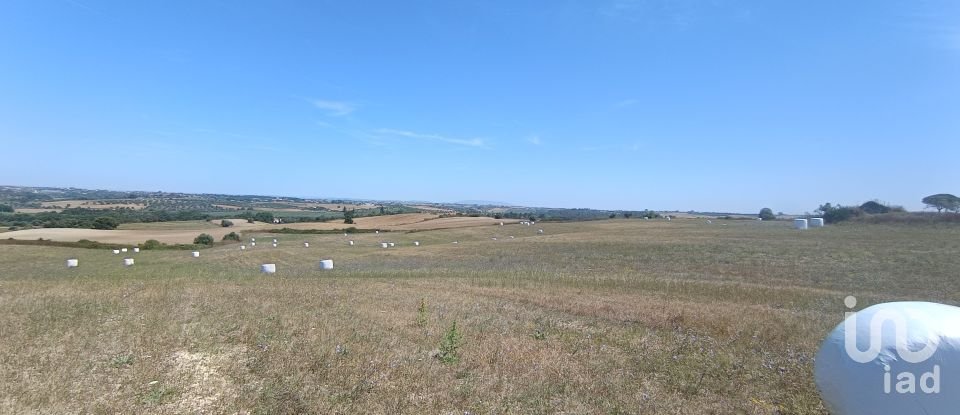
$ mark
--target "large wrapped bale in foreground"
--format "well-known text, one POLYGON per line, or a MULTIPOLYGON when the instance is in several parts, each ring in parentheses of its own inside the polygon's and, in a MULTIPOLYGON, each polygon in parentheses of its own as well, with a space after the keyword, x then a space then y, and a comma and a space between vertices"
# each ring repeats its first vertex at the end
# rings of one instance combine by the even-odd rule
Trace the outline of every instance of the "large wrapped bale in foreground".
MULTIPOLYGON (((909 415, 952 415, 960 413, 960 307, 924 302, 894 302, 875 305, 855 313, 848 312, 844 321, 833 330, 823 342, 816 358, 815 369, 815 380, 824 402, 832 415, 879 415, 886 414, 909 415)), ((849 296, 846 302, 849 308, 855 307, 856 300, 849 296)))

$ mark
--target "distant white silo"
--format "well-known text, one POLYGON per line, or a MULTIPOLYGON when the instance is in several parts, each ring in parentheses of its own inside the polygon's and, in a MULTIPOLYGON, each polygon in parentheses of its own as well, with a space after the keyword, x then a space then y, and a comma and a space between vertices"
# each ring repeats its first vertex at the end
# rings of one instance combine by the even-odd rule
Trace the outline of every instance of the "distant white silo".
POLYGON ((824 219, 822 218, 811 218, 809 221, 809 226, 812 228, 823 227, 824 225, 824 219))
POLYGON ((261 267, 261 273, 265 273, 272 274, 276 272, 276 264, 262 264, 261 267))
POLYGON ((308 247, 310 246, 308 242, 304 242, 304 247, 310 248, 308 247))
POLYGON ((78 267, 79 263, 78 259, 67 259, 66 262, 66 266, 67 268, 71 268, 78 267))
POLYGON ((134 259, 132 258, 125 258, 123 261, 123 265, 126 266, 130 266, 134 265, 134 259))
POLYGON ((197 258, 200 256, 200 252, 198 251, 192 251, 191 254, 192 257, 197 258))
POLYGON ((329 259, 325 259, 327 260, 322 260, 319 262, 319 266, 321 270, 332 270, 334 267, 333 260, 329 259))
POLYGON ((794 225, 795 229, 802 230, 807 229, 808 227, 808 223, 807 219, 795 219, 794 221, 794 225))
POLYGON ((383 242, 379 245, 381 245, 381 248, 386 248, 388 247, 388 243, 384 242, 383 242))

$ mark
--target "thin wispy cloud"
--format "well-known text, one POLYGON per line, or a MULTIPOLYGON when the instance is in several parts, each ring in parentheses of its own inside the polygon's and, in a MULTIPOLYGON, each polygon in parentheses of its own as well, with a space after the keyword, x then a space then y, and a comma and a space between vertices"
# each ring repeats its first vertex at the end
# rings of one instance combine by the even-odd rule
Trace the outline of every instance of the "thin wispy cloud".
POLYGON ((478 138, 468 139, 464 139, 448 137, 436 134, 427 134, 395 129, 382 128, 375 131, 375 133, 386 135, 398 136, 445 143, 473 147, 482 147, 485 145, 484 140, 478 138))
POLYGON ((312 105, 318 109, 322 110, 329 116, 333 116, 337 117, 342 116, 349 115, 357 109, 357 105, 349 102, 317 99, 314 99, 310 101, 312 105))
POLYGON ((533 135, 528 137, 527 137, 526 141, 531 144, 536 145, 538 146, 542 144, 542 141, 539 135, 533 135))
POLYGON ((640 102, 639 101, 639 100, 630 98, 632 99, 626 99, 618 102, 613 105, 617 108, 622 108, 634 105, 640 102))

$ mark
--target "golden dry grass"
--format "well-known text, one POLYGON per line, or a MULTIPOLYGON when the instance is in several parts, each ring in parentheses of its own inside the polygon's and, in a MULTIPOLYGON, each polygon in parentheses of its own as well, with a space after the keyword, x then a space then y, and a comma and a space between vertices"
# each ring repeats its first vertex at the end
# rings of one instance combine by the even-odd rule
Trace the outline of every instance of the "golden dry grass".
POLYGON ((786 223, 742 221, 644 221, 635 219, 562 224, 516 225, 354 235, 255 235, 261 240, 277 237, 281 247, 238 250, 235 244, 204 250, 200 259, 181 251, 143 251, 134 267, 122 268, 119 257, 104 250, 0 245, 0 413, 514 413, 823 414, 812 380, 812 358, 821 339, 842 317, 844 295, 855 294, 864 307, 881 301, 915 299, 956 304, 959 300, 960 228, 849 225, 799 232, 786 223), (455 320, 463 333, 459 364, 444 364, 432 357, 445 331, 455 320), (337 269, 323 273, 316 268, 320 258, 334 258, 337 269), (275 276, 257 274, 259 263, 277 263, 275 276), (426 324, 416 324, 420 299, 427 304, 426 324), (63 259, 79 257, 81 268, 65 270, 63 259), (379 241, 396 242, 396 249, 380 249, 379 241))

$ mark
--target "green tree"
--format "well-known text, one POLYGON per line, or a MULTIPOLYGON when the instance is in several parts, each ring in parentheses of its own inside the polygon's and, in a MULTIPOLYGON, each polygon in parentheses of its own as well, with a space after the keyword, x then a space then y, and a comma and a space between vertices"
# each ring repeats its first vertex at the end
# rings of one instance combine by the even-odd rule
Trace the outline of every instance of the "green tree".
POLYGON ((347 210, 345 206, 343 209, 344 223, 347 224, 354 224, 354 214, 353 210, 347 210))
POLYGON ((14 212, 14 208, 12 206, 8 205, 0 204, 0 212, 14 212))
POLYGON ((925 204, 929 207, 937 208, 938 213, 944 210, 950 211, 951 210, 956 211, 960 210, 960 198, 951 194, 935 194, 923 198, 921 202, 925 204))
POLYGON ((119 222, 116 219, 108 217, 98 217, 93 220, 92 225, 92 229, 111 230, 115 229, 119 226, 119 222))
POLYGON ((234 223, 231 221, 226 219, 222 219, 224 220, 221 220, 221 226, 224 227, 230 227, 234 226, 234 223))
POLYGON ((776 216, 772 213, 774 212, 769 208, 762 208, 759 213, 758 217, 763 220, 776 220, 776 216))
POLYGON ((221 239, 224 241, 234 241, 238 242, 241 240, 240 235, 235 232, 231 232, 227 234, 221 239))
POLYGON ((193 243, 199 245, 213 245, 214 241, 214 239, 211 235, 204 233, 202 233, 194 239, 193 243))

